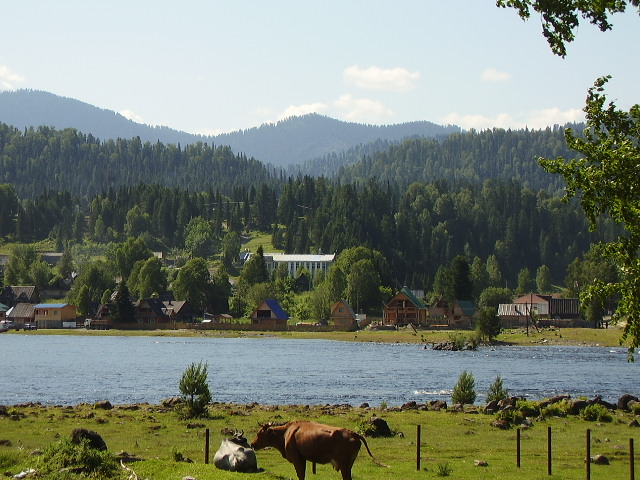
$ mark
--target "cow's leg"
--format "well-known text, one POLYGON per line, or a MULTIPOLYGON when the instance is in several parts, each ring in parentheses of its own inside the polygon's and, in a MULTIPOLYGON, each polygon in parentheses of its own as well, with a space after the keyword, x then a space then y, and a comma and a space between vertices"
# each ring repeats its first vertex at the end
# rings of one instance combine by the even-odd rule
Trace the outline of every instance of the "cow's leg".
POLYGON ((345 480, 352 480, 352 476, 351 471, 353 464, 354 464, 358 454, 357 450, 351 457, 352 458, 347 458, 345 463, 340 471, 342 475, 342 479, 345 480))
POLYGON ((306 460, 302 458, 299 458, 295 460, 297 461, 292 462, 294 465, 298 478, 298 480, 305 480, 306 464, 306 460))

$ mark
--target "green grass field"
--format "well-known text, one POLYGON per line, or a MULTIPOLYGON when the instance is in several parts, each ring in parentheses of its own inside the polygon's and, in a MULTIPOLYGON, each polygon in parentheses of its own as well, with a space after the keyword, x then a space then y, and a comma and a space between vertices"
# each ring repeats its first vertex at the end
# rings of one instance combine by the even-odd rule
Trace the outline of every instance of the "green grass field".
MULTIPOLYGON (((340 406, 324 407, 292 406, 286 407, 222 404, 212 405, 209 419, 190 421, 180 420, 175 410, 156 405, 118 406, 108 411, 84 404, 73 407, 16 406, 8 408, 8 416, 0 416, 0 472, 13 475, 30 468, 38 469, 41 457, 32 453, 69 436, 73 428, 82 427, 99 432, 113 454, 124 452, 139 460, 128 463, 140 479, 170 480, 191 476, 199 479, 278 479, 295 478, 294 468, 277 451, 269 449, 257 451, 258 465, 264 472, 257 474, 242 474, 219 471, 213 466, 212 460, 222 438, 221 429, 242 430, 250 441, 262 422, 308 419, 357 430, 359 422, 375 415, 387 421, 395 436, 388 438, 367 438, 373 455, 390 468, 384 468, 372 463, 363 447, 353 469, 354 478, 363 480, 440 478, 465 479, 586 479, 586 430, 591 429, 591 455, 600 454, 609 457, 610 465, 591 465, 591 479, 629 479, 629 438, 638 437, 638 428, 628 426, 632 414, 614 413, 614 421, 605 423, 586 422, 578 417, 551 418, 534 422, 532 427, 521 430, 521 467, 516 466, 516 429, 502 430, 490 426, 494 417, 480 413, 456 413, 448 411, 392 410, 340 406), (547 427, 552 428, 552 476, 547 475, 547 427), (210 431, 210 464, 205 464, 205 429, 210 431), (420 470, 417 470, 417 425, 421 425, 420 470), (191 459, 193 464, 175 460, 180 456, 191 459), (486 462, 487 466, 475 466, 475 460, 486 462)), ((315 476, 307 466, 307 478, 336 479, 341 477, 328 465, 319 465, 315 476)), ((80 478, 77 474, 60 478, 80 478)), ((123 470, 121 478, 128 478, 123 470)))

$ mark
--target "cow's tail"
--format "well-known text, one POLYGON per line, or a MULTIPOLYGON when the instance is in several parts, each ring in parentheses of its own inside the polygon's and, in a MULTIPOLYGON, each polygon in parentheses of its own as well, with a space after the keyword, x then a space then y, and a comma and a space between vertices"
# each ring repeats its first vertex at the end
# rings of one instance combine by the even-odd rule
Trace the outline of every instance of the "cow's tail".
POLYGON ((359 434, 356 433, 357 437, 361 440, 365 447, 369 455, 374 463, 382 467, 390 468, 390 466, 383 463, 377 460, 373 455, 370 450, 365 438, 359 434))

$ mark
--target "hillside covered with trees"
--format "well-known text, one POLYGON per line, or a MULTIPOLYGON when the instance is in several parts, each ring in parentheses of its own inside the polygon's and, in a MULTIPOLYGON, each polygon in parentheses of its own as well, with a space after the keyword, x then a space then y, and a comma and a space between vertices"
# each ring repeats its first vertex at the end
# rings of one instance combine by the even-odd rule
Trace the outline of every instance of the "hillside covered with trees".
MULTIPOLYGON (((107 189, 146 183, 200 191, 217 190, 229 196, 237 186, 245 189, 268 180, 277 192, 288 176, 284 171, 269 168, 256 159, 235 153, 227 146, 216 146, 199 142, 187 145, 144 142, 139 138, 110 140, 102 140, 74 129, 57 130, 50 127, 31 128, 24 131, 0 123, 0 182, 10 183, 21 197, 33 199, 48 190, 68 192, 75 197, 87 199, 107 189)), ((571 157, 572 153, 566 146, 563 127, 541 130, 506 130, 500 129, 455 133, 439 140, 424 137, 407 139, 399 143, 391 143, 380 140, 348 150, 340 155, 332 154, 301 166, 293 176, 303 175, 316 176, 306 171, 319 173, 329 181, 338 183, 365 182, 372 178, 404 188, 416 181, 430 183, 441 179, 453 184, 460 182, 478 183, 488 179, 516 180, 525 187, 559 193, 562 189, 562 178, 545 172, 536 161, 539 155, 554 158, 561 156, 571 157)))

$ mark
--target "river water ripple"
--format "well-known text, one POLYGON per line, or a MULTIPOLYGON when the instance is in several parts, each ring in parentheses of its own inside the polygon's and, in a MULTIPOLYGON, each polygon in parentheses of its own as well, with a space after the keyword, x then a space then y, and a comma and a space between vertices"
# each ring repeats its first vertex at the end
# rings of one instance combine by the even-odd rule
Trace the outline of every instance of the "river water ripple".
POLYGON ((362 343, 321 340, 296 340, 276 338, 211 338, 7 335, 0 335, 0 404, 8 405, 36 401, 52 405, 66 405, 107 400, 114 404, 157 403, 166 398, 179 395, 178 385, 183 372, 192 363, 207 362, 209 371, 208 380, 214 401, 225 402, 271 404, 350 404, 356 406, 366 402, 375 407, 384 401, 390 407, 411 401, 422 403, 436 399, 450 402, 451 390, 464 369, 474 375, 478 395, 477 404, 483 403, 489 386, 499 373, 511 394, 525 396, 533 400, 566 393, 573 397, 602 395, 603 399, 614 402, 625 392, 640 396, 640 364, 626 362, 626 348, 545 346, 481 348, 474 352, 454 352, 436 351, 413 344, 362 343))

